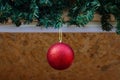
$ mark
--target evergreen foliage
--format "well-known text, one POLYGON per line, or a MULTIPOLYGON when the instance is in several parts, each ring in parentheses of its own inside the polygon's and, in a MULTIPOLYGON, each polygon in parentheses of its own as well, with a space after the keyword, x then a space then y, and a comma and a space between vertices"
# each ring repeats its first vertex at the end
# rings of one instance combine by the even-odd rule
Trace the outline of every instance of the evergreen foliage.
POLYGON ((14 24, 16 24, 16 26, 20 26, 21 24, 22 23, 27 24, 25 23, 30 23, 34 20, 37 20, 38 22, 38 26, 44 25, 46 27, 52 26, 56 28, 58 28, 62 26, 62 24, 66 23, 72 25, 83 26, 85 25, 93 19, 94 15, 96 12, 100 14, 101 16, 102 29, 108 31, 109 31, 114 27, 110 24, 109 20, 110 18, 110 14, 114 15, 115 18, 117 23, 116 27, 117 31, 115 32, 120 33, 120 0, 0 0, 0 23, 5 23, 9 20, 7 19, 11 19, 14 24), (68 13, 69 20, 65 22, 62 16, 65 11, 69 12, 68 13))

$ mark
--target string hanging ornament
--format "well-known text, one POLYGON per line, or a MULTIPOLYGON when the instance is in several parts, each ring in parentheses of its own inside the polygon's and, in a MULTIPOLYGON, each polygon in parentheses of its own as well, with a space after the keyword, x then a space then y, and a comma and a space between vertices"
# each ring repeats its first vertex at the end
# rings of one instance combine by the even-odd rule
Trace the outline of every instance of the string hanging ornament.
POLYGON ((67 44, 62 42, 62 30, 63 29, 59 28, 59 42, 56 43, 50 46, 50 48, 48 50, 47 55, 47 59, 50 66, 55 69, 60 70, 64 70, 70 67, 73 62, 74 58, 74 52, 72 48, 67 44))

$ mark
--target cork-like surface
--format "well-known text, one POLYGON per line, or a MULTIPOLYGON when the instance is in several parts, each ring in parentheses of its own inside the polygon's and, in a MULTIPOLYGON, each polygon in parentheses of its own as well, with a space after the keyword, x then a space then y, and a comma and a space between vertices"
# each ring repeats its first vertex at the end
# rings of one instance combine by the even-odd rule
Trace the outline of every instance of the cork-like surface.
POLYGON ((58 42, 58 34, 56 33, 0 33, 0 80, 120 80, 120 35, 118 35, 114 33, 64 33, 63 36, 63 42, 64 42, 70 45, 73 49, 75 53, 75 58, 74 62, 70 68, 62 71, 55 70, 50 67, 47 62, 46 57, 47 50, 50 46, 51 45, 57 42, 58 42))

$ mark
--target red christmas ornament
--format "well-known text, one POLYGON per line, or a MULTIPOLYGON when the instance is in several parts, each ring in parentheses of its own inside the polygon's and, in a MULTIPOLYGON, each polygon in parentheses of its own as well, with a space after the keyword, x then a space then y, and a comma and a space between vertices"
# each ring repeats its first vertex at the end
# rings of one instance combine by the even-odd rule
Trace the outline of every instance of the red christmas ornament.
POLYGON ((57 43, 51 46, 48 51, 47 54, 47 58, 48 62, 51 66, 52 67, 55 69, 59 70, 63 70, 68 68, 68 66, 69 68, 72 63, 74 58, 74 53, 71 47, 68 45, 64 43, 59 43, 61 42, 57 43))

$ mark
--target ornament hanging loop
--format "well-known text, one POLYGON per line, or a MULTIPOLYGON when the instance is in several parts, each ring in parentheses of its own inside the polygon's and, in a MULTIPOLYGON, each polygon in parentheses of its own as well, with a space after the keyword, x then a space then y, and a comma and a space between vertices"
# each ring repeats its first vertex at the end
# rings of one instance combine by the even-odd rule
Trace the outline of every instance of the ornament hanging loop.
POLYGON ((63 29, 59 28, 59 40, 60 44, 62 41, 62 30, 63 29))

